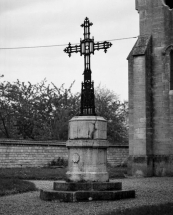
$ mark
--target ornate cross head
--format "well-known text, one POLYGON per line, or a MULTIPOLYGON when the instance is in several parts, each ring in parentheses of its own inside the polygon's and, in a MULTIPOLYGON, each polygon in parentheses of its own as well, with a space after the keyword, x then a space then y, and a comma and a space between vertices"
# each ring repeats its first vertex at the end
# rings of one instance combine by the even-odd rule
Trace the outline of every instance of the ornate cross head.
POLYGON ((81 38, 79 45, 76 45, 72 46, 71 43, 64 49, 64 52, 68 53, 69 57, 71 57, 71 54, 80 52, 81 56, 84 55, 84 82, 82 83, 81 98, 81 111, 80 115, 96 115, 95 111, 94 92, 94 82, 91 81, 91 74, 90 55, 95 53, 94 52, 97 50, 103 49, 106 54, 107 50, 107 49, 111 47, 113 45, 111 43, 106 41, 102 42, 94 42, 94 38, 90 39, 90 26, 94 25, 91 23, 87 17, 86 17, 83 24, 80 26, 84 28, 84 37, 83 41, 81 38))

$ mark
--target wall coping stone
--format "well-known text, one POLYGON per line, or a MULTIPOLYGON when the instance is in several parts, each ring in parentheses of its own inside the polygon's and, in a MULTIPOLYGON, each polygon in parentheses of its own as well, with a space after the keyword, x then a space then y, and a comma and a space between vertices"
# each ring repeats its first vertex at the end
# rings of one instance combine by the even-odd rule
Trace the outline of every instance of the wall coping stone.
POLYGON ((129 148, 129 145, 113 145, 111 144, 107 147, 110 148, 129 148))
POLYGON ((60 147, 58 146, 66 147, 66 142, 62 141, 49 141, 51 140, 45 141, 38 141, 22 140, 6 139, 0 139, 0 145, 25 145, 29 146, 27 145, 34 146, 53 146, 57 147, 55 146, 60 147))
MULTIPOLYGON (((39 146, 55 146, 60 147, 58 146, 66 147, 66 141, 59 141, 55 140, 41 141, 23 140, 19 140, 9 139, 0 139, 0 145, 22 145, 39 146)), ((129 148, 129 146, 127 145, 118 145, 120 144, 116 145, 111 144, 107 146, 109 147, 107 148, 129 148)))

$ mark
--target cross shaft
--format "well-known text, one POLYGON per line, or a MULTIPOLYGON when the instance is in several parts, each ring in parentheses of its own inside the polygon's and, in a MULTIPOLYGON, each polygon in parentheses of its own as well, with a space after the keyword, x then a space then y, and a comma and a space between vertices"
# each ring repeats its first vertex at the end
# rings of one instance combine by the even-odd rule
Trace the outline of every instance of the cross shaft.
POLYGON ((80 115, 96 115, 95 111, 94 92, 94 83, 91 79, 91 64, 90 55, 95 53, 94 52, 97 50, 104 49, 105 54, 106 53, 108 48, 109 48, 113 45, 111 43, 106 41, 102 42, 98 42, 94 43, 94 38, 90 39, 90 26, 94 25, 91 23, 87 17, 86 17, 83 24, 82 23, 81 27, 84 27, 84 39, 80 41, 80 45, 77 45, 71 46, 70 42, 68 46, 64 50, 64 52, 68 53, 69 57, 71 57, 71 54, 80 52, 81 56, 84 55, 84 82, 82 82, 81 99, 81 111, 80 115))

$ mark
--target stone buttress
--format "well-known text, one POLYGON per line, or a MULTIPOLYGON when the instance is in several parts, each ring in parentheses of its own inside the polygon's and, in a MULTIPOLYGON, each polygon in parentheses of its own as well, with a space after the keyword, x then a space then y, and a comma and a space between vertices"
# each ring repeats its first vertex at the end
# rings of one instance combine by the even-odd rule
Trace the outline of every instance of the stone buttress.
POLYGON ((128 57, 129 67, 129 154, 128 171, 129 175, 138 176, 160 176, 173 175, 173 50, 173 5, 172 0, 136 0, 136 8, 139 14, 140 22, 140 34, 136 43, 128 57))

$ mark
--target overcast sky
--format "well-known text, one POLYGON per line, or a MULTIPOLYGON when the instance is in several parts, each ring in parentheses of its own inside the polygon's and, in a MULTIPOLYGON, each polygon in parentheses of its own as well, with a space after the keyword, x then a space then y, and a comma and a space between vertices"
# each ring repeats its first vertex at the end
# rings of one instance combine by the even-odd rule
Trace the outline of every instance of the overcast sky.
MULTIPOLYGON (((88 17, 93 24, 91 28, 91 36, 94 36, 94 41, 101 41, 119 38, 125 38, 139 35, 138 13, 135 9, 135 0, 0 0, 0 48, 11 47, 18 47, 67 44, 70 43, 79 43, 81 38, 83 38, 83 28, 79 26, 84 22, 85 17, 88 17)), ((18 79, 21 81, 35 83, 39 82, 45 78, 49 81, 59 86, 65 82, 65 87, 69 87, 71 83, 75 80, 75 84, 73 87, 73 92, 79 92, 81 87, 81 82, 83 81, 84 59, 78 54, 74 53, 70 59, 63 51, 66 46, 57 46, 59 47, 28 49, 22 49, 6 50, 0 49, 0 74, 4 75, 3 79, 12 82, 18 79)), ((96 87, 99 83, 118 94, 121 100, 128 99, 128 63, 126 59, 137 39, 128 39, 130 40, 112 41, 112 46, 105 55, 104 50, 96 51, 91 57, 92 78, 96 87)))

